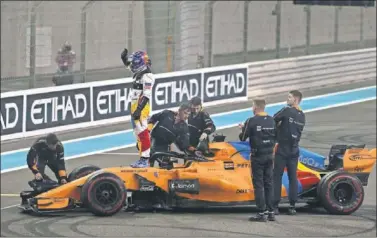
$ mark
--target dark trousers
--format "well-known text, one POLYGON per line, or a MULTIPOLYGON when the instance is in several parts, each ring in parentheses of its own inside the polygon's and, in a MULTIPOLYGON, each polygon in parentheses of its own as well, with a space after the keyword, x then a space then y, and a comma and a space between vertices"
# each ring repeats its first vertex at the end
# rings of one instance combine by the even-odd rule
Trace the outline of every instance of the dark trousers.
MULTIPOLYGON (((154 167, 155 159, 152 159, 152 156, 157 152, 166 152, 170 151, 170 145, 166 143, 162 142, 157 138, 153 138, 152 136, 151 140, 150 157, 151 155, 150 166, 153 167, 154 167)), ((163 158, 158 158, 161 159, 163 158)))
POLYGON ((274 191, 274 207, 277 209, 281 199, 282 183, 282 177, 286 166, 287 170, 289 182, 289 192, 288 193, 290 205, 294 206, 297 201, 298 184, 297 177, 297 173, 298 157, 286 156, 279 154, 275 154, 274 167, 273 171, 274 191))
POLYGON ((43 178, 43 179, 48 180, 53 180, 50 177, 45 174, 45 170, 46 166, 49 167, 54 174, 59 183, 60 183, 59 169, 56 163, 46 162, 46 160, 44 160, 38 159, 37 166, 38 170, 41 174, 43 178))
POLYGON ((272 154, 271 156, 257 157, 251 157, 252 179, 254 190, 255 198, 257 207, 260 212, 264 212, 267 208, 268 211, 273 211, 272 201, 273 197, 272 175, 273 173, 273 159, 272 154))

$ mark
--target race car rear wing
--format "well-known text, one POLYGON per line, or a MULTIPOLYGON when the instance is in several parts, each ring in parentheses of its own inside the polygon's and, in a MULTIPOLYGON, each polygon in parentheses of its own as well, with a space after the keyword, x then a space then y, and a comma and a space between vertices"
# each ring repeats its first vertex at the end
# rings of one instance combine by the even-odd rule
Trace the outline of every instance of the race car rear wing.
POLYGON ((369 150, 365 148, 354 148, 350 149, 347 149, 343 157, 343 170, 356 175, 361 181, 363 184, 363 186, 367 186, 369 176, 376 162, 376 148, 369 150))
POLYGON ((345 155, 347 149, 363 149, 365 148, 365 144, 359 145, 342 145, 336 144, 338 145, 332 145, 329 152, 328 159, 329 165, 328 163, 327 169, 333 171, 331 170, 336 170, 340 168, 343 168, 343 161, 344 153, 345 155))

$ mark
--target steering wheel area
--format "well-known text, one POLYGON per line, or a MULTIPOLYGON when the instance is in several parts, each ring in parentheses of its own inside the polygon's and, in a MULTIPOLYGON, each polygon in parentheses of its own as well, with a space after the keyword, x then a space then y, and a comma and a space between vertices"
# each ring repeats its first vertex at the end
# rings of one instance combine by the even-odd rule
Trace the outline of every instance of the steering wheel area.
POLYGON ((182 159, 186 161, 197 162, 208 162, 213 160, 208 160, 203 154, 203 153, 199 151, 195 151, 195 152, 191 154, 179 153, 174 151, 170 151, 168 152, 158 152, 154 153, 151 157, 151 161, 157 161, 159 164, 161 168, 165 168, 169 169, 173 168, 173 163, 178 163, 178 159, 182 159))

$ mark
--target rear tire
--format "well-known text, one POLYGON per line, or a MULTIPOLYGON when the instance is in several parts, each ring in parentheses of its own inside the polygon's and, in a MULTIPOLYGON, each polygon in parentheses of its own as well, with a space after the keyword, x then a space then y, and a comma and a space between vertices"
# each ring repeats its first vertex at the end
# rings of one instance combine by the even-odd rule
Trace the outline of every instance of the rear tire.
POLYGON ((324 176, 318 185, 317 190, 318 197, 321 202, 323 206, 330 214, 341 215, 347 215, 351 214, 357 210, 362 204, 364 199, 364 189, 362 184, 360 180, 354 175, 344 171, 334 171, 324 176))
POLYGON ((120 211, 123 207, 125 203, 126 197, 126 188, 123 181, 116 175, 108 172, 98 171, 90 176, 86 182, 83 186, 81 194, 81 199, 83 203, 84 207, 88 208, 94 215, 101 216, 110 216, 115 214, 120 211))
POLYGON ((87 175, 96 171, 100 170, 102 169, 97 166, 91 165, 83 165, 81 166, 76 168, 72 171, 71 172, 68 177, 68 181, 70 182, 83 177, 87 176, 87 175))

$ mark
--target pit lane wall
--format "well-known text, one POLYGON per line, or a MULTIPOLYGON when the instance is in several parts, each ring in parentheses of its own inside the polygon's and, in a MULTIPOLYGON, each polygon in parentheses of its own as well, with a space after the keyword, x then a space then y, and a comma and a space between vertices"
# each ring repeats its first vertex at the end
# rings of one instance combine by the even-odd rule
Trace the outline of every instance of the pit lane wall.
MULTIPOLYGON (((292 89, 305 89, 355 81, 359 81, 376 77, 376 48, 359 50, 275 60, 183 71, 159 74, 155 75, 156 81, 153 87, 152 109, 154 113, 166 109, 176 109, 181 102, 187 101, 194 96, 201 96, 205 106, 244 101, 251 97, 261 96, 286 92, 292 89)), ((132 78, 117 79, 55 87, 43 88, 3 93, 1 95, 1 141, 41 135, 46 133, 85 128, 126 121, 130 120, 130 103, 128 98, 132 85, 132 78)))

